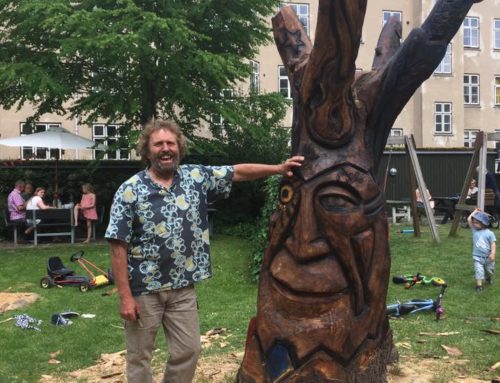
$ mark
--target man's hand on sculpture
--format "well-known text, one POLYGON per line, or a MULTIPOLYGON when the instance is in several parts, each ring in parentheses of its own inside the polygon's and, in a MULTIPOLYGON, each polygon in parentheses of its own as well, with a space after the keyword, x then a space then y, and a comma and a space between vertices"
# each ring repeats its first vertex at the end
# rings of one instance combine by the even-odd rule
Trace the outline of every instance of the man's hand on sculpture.
POLYGON ((285 161, 282 165, 281 163, 281 169, 280 173, 284 176, 292 177, 293 173, 293 169, 301 166, 303 161, 304 161, 304 157, 302 156, 293 156, 285 161))

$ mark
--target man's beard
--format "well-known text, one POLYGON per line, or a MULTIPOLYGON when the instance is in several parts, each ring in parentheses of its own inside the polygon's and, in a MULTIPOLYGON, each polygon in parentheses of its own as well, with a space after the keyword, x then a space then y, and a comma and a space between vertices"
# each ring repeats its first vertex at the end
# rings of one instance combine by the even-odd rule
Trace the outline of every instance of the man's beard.
POLYGON ((151 167, 160 175, 169 176, 176 171, 179 165, 180 160, 179 159, 179 154, 175 153, 169 151, 167 152, 162 152, 155 155, 150 158, 151 163, 151 167), (170 155, 172 158, 172 162, 168 164, 163 164, 161 161, 161 157, 165 155, 170 155))

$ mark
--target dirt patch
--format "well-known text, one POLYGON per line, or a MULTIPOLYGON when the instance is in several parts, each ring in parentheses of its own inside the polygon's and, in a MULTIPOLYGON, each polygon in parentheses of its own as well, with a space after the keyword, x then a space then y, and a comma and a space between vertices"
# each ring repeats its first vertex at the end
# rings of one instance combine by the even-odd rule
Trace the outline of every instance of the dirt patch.
POLYGON ((450 358, 430 359, 408 358, 402 358, 398 364, 389 368, 389 382, 394 383, 426 383, 434 381, 447 381, 450 383, 490 383, 490 380, 482 380, 471 377, 467 377, 463 371, 462 366, 466 365, 469 361, 464 359, 454 359, 450 358), (442 380, 435 380, 441 376, 442 380))
MULTIPOLYGON (((491 380, 481 380, 461 374, 461 367, 469 362, 468 360, 452 359, 431 359, 403 358, 398 365, 389 368, 389 383, 428 383, 436 380, 436 378, 450 376, 449 380, 437 380, 452 383, 489 383, 491 380)), ((125 350, 112 354, 102 354, 97 364, 88 368, 72 372, 58 378, 48 375, 42 376, 40 383, 65 383, 69 381, 80 381, 90 383, 126 383, 125 372, 125 350)), ((220 383, 233 382, 243 356, 243 352, 201 358, 198 364, 194 383, 220 383)), ((159 366, 155 372, 154 383, 161 383, 163 366, 159 366)))
POLYGON ((4 312, 12 310, 16 310, 27 306, 33 303, 41 297, 35 293, 14 293, 0 292, 0 314, 4 313, 4 312))
MULTIPOLYGON (((83 369, 71 372, 62 376, 56 377, 49 375, 43 375, 38 383, 66 383, 70 381, 80 381, 88 383, 125 383, 125 351, 121 351, 113 354, 102 354, 96 365, 83 369)), ((229 381, 233 381, 228 379, 235 376, 244 353, 242 352, 237 354, 233 353, 220 356, 213 356, 201 358, 198 364, 194 381, 196 383, 223 383, 229 381)), ((156 383, 161 383, 164 366, 161 366, 155 373, 153 381, 156 383)))

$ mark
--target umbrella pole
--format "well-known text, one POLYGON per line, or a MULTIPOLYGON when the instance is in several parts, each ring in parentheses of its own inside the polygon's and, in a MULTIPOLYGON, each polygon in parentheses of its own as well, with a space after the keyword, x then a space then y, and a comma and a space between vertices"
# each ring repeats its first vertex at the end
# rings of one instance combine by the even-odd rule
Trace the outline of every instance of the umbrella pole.
POLYGON ((56 157, 55 168, 55 193, 58 193, 58 161, 59 161, 58 157, 56 157))

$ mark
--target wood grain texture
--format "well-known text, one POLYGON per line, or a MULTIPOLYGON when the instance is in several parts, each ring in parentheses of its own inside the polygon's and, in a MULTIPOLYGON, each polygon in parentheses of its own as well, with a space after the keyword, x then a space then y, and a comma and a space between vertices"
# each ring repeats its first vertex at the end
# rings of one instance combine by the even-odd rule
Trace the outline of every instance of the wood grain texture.
POLYGON ((439 0, 422 26, 411 31, 401 45, 401 23, 392 18, 381 31, 371 71, 356 73, 356 63, 367 0, 319 0, 318 20, 314 47, 291 8, 285 7, 272 19, 276 44, 290 79, 294 106, 292 133, 292 154, 305 156, 304 164, 291 179, 283 180, 280 186, 280 204, 269 223, 269 244, 264 256, 261 272, 256 316, 250 322, 244 358, 237 379, 239 383, 282 382, 386 382, 386 365, 393 359, 392 337, 385 311, 390 264, 385 198, 376 175, 387 137, 396 118, 415 91, 440 63, 449 42, 460 26, 474 0, 439 0))

